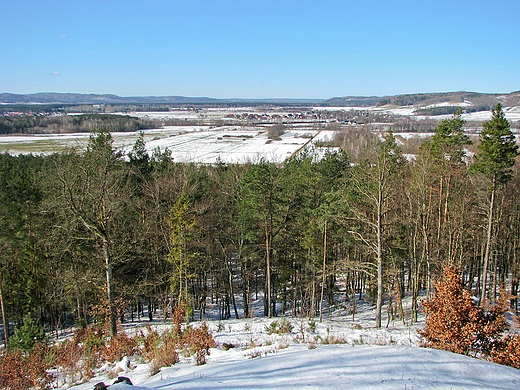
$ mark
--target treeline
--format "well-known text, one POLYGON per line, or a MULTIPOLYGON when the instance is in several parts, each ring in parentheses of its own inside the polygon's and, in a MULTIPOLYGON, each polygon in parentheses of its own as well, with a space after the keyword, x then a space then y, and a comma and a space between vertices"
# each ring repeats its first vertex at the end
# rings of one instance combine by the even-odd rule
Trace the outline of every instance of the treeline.
POLYGON ((336 111, 331 110, 329 111, 324 111, 324 114, 331 114, 335 116, 339 121, 353 122, 360 124, 367 124, 376 122, 379 123, 391 123, 395 120, 395 116, 390 114, 366 110, 354 110, 344 111, 346 110, 336 111))
POLYGON ((17 134, 50 134, 91 132, 101 128, 110 132, 133 132, 141 130, 161 128, 164 126, 191 126, 210 125, 214 126, 233 125, 237 124, 219 119, 212 120, 198 119, 160 118, 140 118, 127 115, 101 114, 91 114, 71 115, 35 115, 13 116, 0 116, 0 135, 17 134))
MULTIPOLYGON (((451 115, 458 111, 462 107, 456 106, 434 106, 436 107, 423 108, 415 110, 416 115, 434 116, 441 115, 451 115)), ((481 105, 464 107, 464 112, 469 113, 471 112, 488 111, 493 107, 489 104, 485 104, 481 105)))
POLYGON ((115 334, 117 321, 129 315, 141 316, 144 305, 151 320, 159 308, 165 317, 176 304, 184 303, 193 319, 205 318, 210 307, 219 309, 221 318, 261 315, 317 316, 327 308, 344 303, 353 315, 360 296, 377 306, 376 326, 382 326, 382 300, 390 300, 388 316, 409 321, 417 320, 419 291, 430 288, 442 265, 453 263, 464 271, 464 283, 480 297, 493 299, 510 276, 512 295, 517 294, 519 270, 520 198, 516 197, 520 176, 513 164, 517 153, 516 144, 499 105, 491 121, 485 124, 478 153, 470 164, 464 152, 468 142, 460 115, 440 122, 433 137, 424 142, 413 164, 404 159, 391 132, 382 139, 368 136, 353 165, 344 151, 330 151, 324 154, 306 149, 280 167, 266 161, 238 165, 221 163, 211 166, 177 163, 168 151, 148 156, 142 136, 127 157, 113 149, 110 132, 95 129, 86 152, 71 151, 49 156, 0 155, 0 297, 5 330, 13 323, 18 327, 28 312, 47 325, 47 330, 57 332, 64 323, 85 323, 93 320, 109 322, 115 334), (412 313, 405 313, 401 303, 406 292, 412 295, 412 313), (263 313, 253 312, 252 302, 263 298, 263 313), (336 287, 343 285, 342 298, 336 287))
MULTIPOLYGON (((327 111, 323 114, 332 114, 341 122, 346 122, 350 124, 367 125, 371 125, 381 127, 387 125, 392 127, 393 131, 398 132, 433 132, 440 122, 438 119, 416 119, 413 117, 402 116, 379 112, 359 110, 351 110, 347 111, 327 111)), ((453 110, 452 114, 457 110, 453 110)))
POLYGON ((85 114, 83 115, 56 115, 48 116, 42 115, 28 116, 6 116, 0 117, 0 134, 31 134, 56 133, 91 132, 96 129, 103 128, 111 132, 126 132, 137 131, 156 127, 160 127, 163 124, 146 118, 140 118, 124 115, 96 114, 85 114))
POLYGON ((497 103, 499 94, 492 94, 468 92, 460 91, 462 92, 434 93, 424 93, 400 95, 385 97, 377 102, 376 106, 382 106, 390 104, 400 106, 405 106, 414 105, 419 103, 424 106, 438 103, 449 102, 464 102, 469 100, 474 104, 478 106, 483 105, 490 107, 497 103))

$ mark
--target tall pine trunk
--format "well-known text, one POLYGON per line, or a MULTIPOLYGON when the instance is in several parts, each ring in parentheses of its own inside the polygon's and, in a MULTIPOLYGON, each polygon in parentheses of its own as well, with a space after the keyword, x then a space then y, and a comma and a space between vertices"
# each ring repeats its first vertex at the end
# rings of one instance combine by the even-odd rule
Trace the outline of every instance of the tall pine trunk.
POLYGON ((320 316, 319 321, 322 322, 323 312, 324 289, 325 284, 326 270, 326 264, 327 242, 327 221, 325 221, 324 243, 323 267, 322 274, 321 292, 320 301, 320 316))
POLYGON ((382 241, 382 206, 383 196, 382 191, 379 191, 379 200, 377 206, 377 223, 376 227, 377 231, 377 295, 376 318, 376 328, 381 328, 381 323, 383 300, 383 264, 382 241))
POLYGON ((9 324, 9 320, 6 313, 5 307, 5 303, 3 298, 2 283, 2 282, 0 278, 0 302, 4 332, 4 343, 5 349, 7 349, 9 345, 9 335, 10 331, 9 324))
POLYGON ((103 239, 103 246, 106 268, 107 291, 108 303, 109 307, 110 327, 110 332, 112 337, 117 334, 117 317, 115 307, 113 285, 113 277, 112 266, 110 258, 110 251, 108 239, 105 236, 103 239))
POLYGON ((272 318, 271 299, 271 276, 270 253, 270 247, 269 232, 267 228, 267 226, 265 231, 266 237, 266 271, 267 277, 266 275, 267 281, 267 309, 268 307, 267 314, 268 318, 272 318))
POLYGON ((484 256, 484 263, 483 268, 481 293, 480 302, 481 304, 485 302, 486 297, 487 285, 487 273, 489 261, 489 256, 492 236, 493 222, 493 217, 494 205, 496 189, 496 175, 494 175, 493 179, 491 195, 490 204, 488 214, 488 222, 487 233, 486 246, 484 256))

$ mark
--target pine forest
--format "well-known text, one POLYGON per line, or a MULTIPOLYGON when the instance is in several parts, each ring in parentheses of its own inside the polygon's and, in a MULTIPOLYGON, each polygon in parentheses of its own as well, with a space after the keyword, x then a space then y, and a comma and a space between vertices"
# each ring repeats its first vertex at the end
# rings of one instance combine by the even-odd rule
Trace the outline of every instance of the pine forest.
MULTIPOLYGON (((451 265, 461 271, 463 285, 483 302, 496 300, 504 288, 513 296, 517 296, 520 272, 520 173, 514 163, 518 153, 515 138, 499 104, 495 107, 491 121, 485 123, 473 154, 466 151, 471 141, 464 133, 460 112, 441 122, 434 135, 424 141, 414 159, 405 159, 392 133, 363 135, 363 149, 354 156, 350 151, 332 149, 324 154, 310 147, 278 166, 263 159, 242 164, 219 163, 211 165, 178 163, 168 151, 149 155, 141 137, 127 156, 114 149, 110 132, 100 127, 92 132, 86 151, 73 150, 48 156, 0 154, 0 296, 4 330, 21 327, 27 314, 38 320, 49 334, 58 336, 64 327, 94 322, 107 323, 113 336, 118 332, 118 323, 142 315, 170 318, 176 306, 183 305, 190 320, 206 320, 209 305, 218 309, 220 319, 265 316, 319 317, 341 300, 355 316, 357 301, 362 297, 376 307, 375 327, 384 326, 387 316, 403 318, 402 298, 411 295, 413 304, 407 320, 416 321, 421 308, 419 296, 431 291, 444 266, 451 265), (381 313, 383 302, 391 305, 389 313, 381 313), (252 304, 261 299, 261 312, 252 304)), ((518 308, 514 298, 510 307, 518 308)))

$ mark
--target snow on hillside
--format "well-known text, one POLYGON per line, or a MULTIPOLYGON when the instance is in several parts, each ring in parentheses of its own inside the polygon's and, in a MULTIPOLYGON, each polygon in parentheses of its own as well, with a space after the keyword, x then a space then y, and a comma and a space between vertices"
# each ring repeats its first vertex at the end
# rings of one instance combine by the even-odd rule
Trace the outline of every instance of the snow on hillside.
MULTIPOLYGON (((361 300, 356 316, 349 315, 342 309, 327 311, 323 321, 304 319, 255 317, 247 319, 209 320, 207 324, 217 344, 217 348, 212 349, 206 365, 196 366, 191 358, 184 358, 172 367, 165 368, 150 378, 150 365, 131 357, 105 367, 91 381, 70 388, 74 390, 92 390, 95 384, 101 381, 108 385, 114 382, 114 370, 122 370, 118 375, 130 378, 134 386, 119 384, 109 387, 109 390, 138 390, 159 389, 163 390, 194 389, 220 390, 231 389, 407 389, 517 389, 520 385, 520 370, 452 353, 420 347, 421 339, 416 330, 424 328, 424 317, 420 316, 419 323, 411 324, 405 317, 405 322, 384 320, 385 328, 374 329, 374 308, 361 300), (278 334, 270 331, 273 324, 292 323, 292 332, 278 334), (233 344, 233 348, 226 350, 223 344, 233 344)), ((145 327, 143 322, 124 325, 127 332, 145 327)), ((163 330, 170 326, 156 321, 154 327, 163 330)), ((409 317, 410 302, 406 301, 403 308, 409 317)))
POLYGON ((181 369, 169 368, 141 384, 147 388, 168 390, 179 389, 325 389, 482 389, 512 389, 520 386, 520 374, 517 370, 441 351, 399 346, 369 346, 329 345, 311 349, 300 346, 260 358, 181 369))
MULTIPOLYGON (((463 108, 472 106, 472 102, 467 102, 459 103, 447 102, 434 104, 422 107, 413 105, 407 106, 398 106, 388 105, 384 106, 354 107, 313 107, 313 110, 320 111, 318 110, 355 111, 368 111, 415 118, 416 119, 436 119, 440 120, 449 118, 453 115, 437 115, 433 116, 429 115, 416 115, 416 110, 419 108, 429 108, 447 106, 459 106, 463 108)), ((465 113, 461 117, 468 122, 478 122, 490 120, 492 115, 490 110, 484 110, 486 111, 481 111, 465 113)), ((516 121, 520 120, 520 108, 516 106, 511 107, 503 107, 504 114, 509 121, 516 121)))
MULTIPOLYGON (((447 352, 423 348, 397 345, 384 346, 340 344, 341 345, 320 345, 311 350, 307 345, 296 345, 253 358, 245 351, 234 351, 212 350, 213 358, 206 365, 200 366, 181 363, 169 368, 165 368, 153 377, 146 378, 146 365, 138 365, 134 372, 124 372, 119 375, 130 377, 136 387, 121 385, 110 387, 110 390, 122 389, 135 390, 143 388, 167 390, 182 389, 355 389, 511 389, 517 389, 520 385, 520 370, 447 352)), ((91 390, 96 382, 103 380, 107 384, 114 382, 103 378, 97 378, 89 383, 74 387, 75 390, 91 390)))
POLYGON ((469 107, 474 105, 472 103, 468 101, 460 102, 453 102, 449 101, 451 102, 446 102, 431 104, 424 107, 425 108, 444 107, 450 107, 454 106, 465 107, 469 107))

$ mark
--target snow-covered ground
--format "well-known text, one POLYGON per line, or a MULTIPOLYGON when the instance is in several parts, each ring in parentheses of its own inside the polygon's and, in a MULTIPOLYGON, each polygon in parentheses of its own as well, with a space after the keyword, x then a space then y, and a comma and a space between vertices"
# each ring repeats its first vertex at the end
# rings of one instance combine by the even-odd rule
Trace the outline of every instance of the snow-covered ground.
MULTIPOLYGON (((334 122, 335 118, 321 119, 307 119, 300 121, 294 118, 298 114, 289 108, 268 110, 251 107, 233 108, 207 108, 195 110, 182 109, 165 112, 131 112, 132 116, 160 119, 198 120, 201 125, 179 126, 164 126, 164 128, 144 130, 145 139, 149 153, 158 150, 162 153, 167 147, 176 162, 213 163, 218 160, 230 163, 239 163, 249 161, 257 161, 263 158, 276 163, 281 163, 310 142, 332 140, 334 132, 329 130, 319 130, 327 120, 334 122), (293 121, 288 132, 282 136, 280 140, 272 141, 267 138, 267 127, 278 121, 293 121), (270 117, 270 124, 264 124, 259 122, 255 125, 239 125, 241 121, 233 116, 254 114, 257 118, 263 115, 270 117), (217 123, 223 119, 236 125, 216 127, 208 125, 217 123)), ((0 153, 7 151, 12 154, 32 153, 37 154, 46 154, 62 151, 68 147, 85 148, 90 134, 79 134, 55 134, 16 136, 0 136, 0 153)), ((439 120, 452 117, 451 115, 431 116, 421 116, 415 115, 416 106, 384 106, 380 107, 314 107, 312 111, 334 110, 339 111, 362 110, 411 117, 415 119, 434 119, 439 120)), ((491 119, 491 111, 465 113, 461 117, 469 123, 466 127, 468 133, 475 134, 479 131, 480 123, 491 119)), ((114 140, 114 147, 129 152, 138 136, 138 131, 125 133, 112 133, 114 140)), ((520 107, 505 107, 504 112, 509 121, 520 121, 520 107)), ((373 123, 369 125, 379 131, 389 131, 393 123, 373 123)), ((462 103, 442 103, 431 106, 455 105, 470 106, 470 102, 462 103)), ((412 136, 422 137, 426 134, 401 134, 406 139, 412 136)), ((298 113, 307 115, 311 112, 298 113)))
MULTIPOLYGON (((410 105, 412 106, 395 106, 389 105, 387 106, 351 107, 314 107, 313 110, 322 111, 326 110, 329 111, 370 111, 380 113, 385 113, 393 115, 406 116, 418 119, 435 119, 440 120, 449 118, 453 115, 437 115, 433 116, 415 115, 416 110, 421 107, 410 105)), ((490 120, 492 115, 490 110, 466 113, 462 114, 462 119, 463 119, 469 122, 480 122, 490 120)), ((509 121, 516 121, 520 120, 520 107, 504 107, 503 110, 506 117, 509 121)), ((460 103, 448 102, 427 106, 427 108, 445 106, 459 106, 463 108, 472 106, 473 105, 469 102, 460 103)))
MULTIPOLYGON (((349 389, 366 390, 393 389, 397 390, 414 389, 517 389, 520 384, 520 372, 515 369, 442 351, 403 346, 377 346, 327 345, 312 349, 300 345, 293 348, 288 348, 259 358, 223 361, 202 366, 176 367, 165 369, 155 376, 133 386, 123 385, 110 386, 110 390, 124 389, 128 390, 155 389, 167 390, 182 389, 296 389, 349 389)), ((77 389, 93 389, 93 383, 77 387, 77 389)))
MULTIPOLYGON (((152 129, 143 131, 147 149, 150 154, 158 149, 162 153, 167 148, 176 162, 215 163, 218 159, 227 163, 244 163, 248 161, 258 161, 262 158, 275 163, 280 163, 298 151, 314 138, 320 132, 309 128, 298 127, 282 135, 280 140, 269 140, 266 129, 261 127, 252 127, 230 126, 209 128, 209 126, 167 126, 161 129, 152 129)), ((85 148, 90 134, 80 133, 78 134, 60 134, 13 136, 6 136, 0 137, 0 152, 7 151, 13 154, 27 153, 44 154, 60 151, 68 147, 85 148)), ((112 133, 115 148, 122 150, 126 153, 130 151, 139 136, 139 132, 127 132, 123 133, 112 133)))
MULTIPOLYGON (((452 353, 420 347, 421 339, 416 330, 424 328, 424 317, 420 317, 419 323, 410 324, 409 318, 410 300, 404 302, 405 321, 388 321, 386 317, 383 324, 388 326, 381 329, 374 328, 374 308, 366 303, 360 303, 359 313, 354 316, 346 314, 345 308, 327 312, 321 324, 317 319, 267 318, 259 317, 246 319, 210 320, 206 323, 217 344, 207 359, 207 365, 195 366, 192 358, 184 358, 172 367, 164 368, 154 376, 150 376, 150 365, 131 357, 105 367, 91 381, 70 388, 74 390, 91 390, 100 380, 109 385, 116 380, 107 378, 111 369, 123 370, 118 375, 130 378, 134 386, 119 384, 112 386, 109 390, 125 389, 130 390, 157 389, 165 390, 184 389, 394 389, 517 389, 520 385, 520 370, 452 353), (279 325, 288 320, 292 325, 292 332, 279 334, 268 331, 274 322, 279 325), (223 344, 233 344, 234 348, 226 350, 223 344)), ((144 327, 145 322, 125 325, 127 332, 144 327)), ((154 323, 156 328, 164 330, 168 325, 154 323)))
POLYGON ((158 148, 163 152, 166 148, 170 150, 175 161, 180 162, 215 163, 218 159, 227 163, 244 163, 248 161, 258 161, 263 158, 276 163, 282 162, 307 144, 319 132, 310 130, 292 130, 282 135, 280 140, 268 140, 267 132, 259 128, 221 127, 202 131, 193 132, 147 141, 147 149, 152 151, 158 148))

